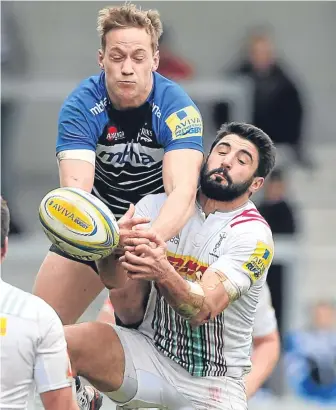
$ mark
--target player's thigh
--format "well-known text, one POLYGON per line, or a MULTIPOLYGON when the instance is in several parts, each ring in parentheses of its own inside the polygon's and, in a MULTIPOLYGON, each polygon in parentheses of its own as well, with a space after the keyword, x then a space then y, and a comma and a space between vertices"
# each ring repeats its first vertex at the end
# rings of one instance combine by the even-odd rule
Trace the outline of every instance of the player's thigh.
POLYGON ((157 350, 151 341, 137 330, 127 329, 114 325, 113 327, 116 331, 122 344, 125 356, 125 369, 123 382, 120 388, 114 392, 104 392, 117 404, 122 404, 124 408, 152 408, 176 410, 189 410, 194 409, 192 405, 172 384, 170 380, 166 375, 159 358, 157 350))
POLYGON ((33 293, 43 299, 55 309, 64 324, 68 324, 75 323, 84 312, 89 305, 97 296, 101 292, 104 287, 99 277, 91 267, 82 263, 67 258, 53 252, 49 252, 43 262, 37 275, 34 286, 33 293))
POLYGON ((116 332, 111 325, 103 323, 93 322, 85 322, 83 323, 66 326, 64 328, 70 361, 75 374, 81 375, 88 379, 95 387, 102 391, 113 391, 119 389, 124 379, 125 367, 125 356, 123 347, 116 332))
POLYGON ((175 384, 180 392, 186 396, 194 405, 198 410, 247 410, 247 401, 245 387, 244 383, 242 379, 236 379, 229 377, 193 377, 184 373, 179 372, 175 380, 175 384))

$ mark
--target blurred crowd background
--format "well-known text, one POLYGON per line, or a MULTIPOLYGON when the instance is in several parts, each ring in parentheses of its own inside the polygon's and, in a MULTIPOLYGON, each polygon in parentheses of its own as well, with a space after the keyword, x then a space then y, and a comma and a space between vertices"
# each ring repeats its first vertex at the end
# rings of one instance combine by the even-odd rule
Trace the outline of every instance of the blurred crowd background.
MULTIPOLYGON (((276 245, 275 259, 268 278, 282 341, 282 357, 273 375, 251 403, 251 408, 302 409, 310 406, 336 408, 336 281, 335 264, 336 240, 336 196, 333 190, 336 184, 335 160, 336 156, 335 128, 336 102, 336 3, 332 2, 139 2, 143 8, 159 8, 164 24, 164 32, 160 46, 161 54, 160 73, 179 82, 199 106, 205 123, 205 148, 209 147, 220 124, 228 120, 250 121, 271 135, 278 148, 277 165, 264 190, 256 199, 260 211, 272 227, 276 245)), ((43 196, 58 185, 58 174, 55 155, 58 113, 63 100, 82 79, 99 72, 96 58, 99 41, 96 31, 97 11, 108 3, 97 2, 25 2, 1 2, 1 194, 8 200, 12 215, 9 255, 2 272, 4 279, 30 292, 35 275, 49 247, 38 222, 38 206, 43 196)), ((95 319, 104 297, 102 293, 85 314, 82 319, 95 319)))

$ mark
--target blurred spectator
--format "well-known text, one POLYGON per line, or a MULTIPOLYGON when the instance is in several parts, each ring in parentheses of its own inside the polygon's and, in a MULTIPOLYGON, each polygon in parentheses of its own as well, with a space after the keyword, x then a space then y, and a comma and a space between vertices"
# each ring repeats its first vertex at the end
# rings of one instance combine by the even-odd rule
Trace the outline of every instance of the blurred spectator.
POLYGON ((294 331, 287 336, 285 343, 285 360, 288 376, 288 382, 291 387, 299 395, 311 400, 318 401, 322 403, 336 404, 336 311, 335 306, 330 303, 324 301, 316 304, 313 309, 311 325, 305 330, 294 331))
MULTIPOLYGON (((15 159, 15 150, 13 146, 16 132, 15 127, 17 126, 19 105, 16 99, 12 98, 8 95, 2 93, 1 98, 1 194, 7 198, 11 211, 10 234, 18 234, 22 232, 22 225, 19 223, 15 204, 15 170, 13 166, 15 159)), ((3 84, 10 80, 16 80, 24 75, 27 71, 27 55, 26 50, 23 44, 23 37, 20 33, 19 26, 14 16, 12 8, 12 2, 1 2, 1 82, 3 84)))
POLYGON ((192 78, 194 74, 193 67, 183 58, 174 53, 172 49, 171 31, 164 26, 164 31, 159 41, 160 59, 159 67, 157 71, 162 75, 172 80, 177 81, 187 80, 192 78))
MULTIPOLYGON (((275 54, 274 46, 268 34, 265 30, 258 30, 253 32, 249 38, 248 43, 247 56, 232 70, 231 74, 247 76, 252 82, 254 91, 253 94, 253 104, 252 123, 259 127, 269 135, 277 145, 282 144, 290 147, 293 151, 299 163, 305 166, 311 166, 310 162, 306 159, 303 152, 302 139, 303 108, 299 90, 296 85, 285 70, 283 64, 275 54)), ((215 121, 221 124, 227 115, 227 105, 222 103, 216 106, 215 111, 215 121)))
MULTIPOLYGON (((277 235, 286 235, 289 237, 293 235, 297 232, 297 224, 295 212, 292 205, 287 198, 285 173, 280 169, 275 169, 271 174, 265 184, 264 194, 264 198, 258 207, 259 211, 268 223, 275 237, 275 245, 277 235)), ((283 336, 283 318, 284 284, 286 268, 280 261, 273 262, 270 268, 267 280, 271 293, 276 316, 278 323, 280 335, 283 336)))
POLYGON ((286 183, 283 171, 280 169, 275 169, 269 177, 265 185, 264 194, 264 198, 258 207, 259 211, 263 216, 270 226, 273 234, 292 234, 296 233, 297 229, 293 206, 289 202, 287 198, 286 183))

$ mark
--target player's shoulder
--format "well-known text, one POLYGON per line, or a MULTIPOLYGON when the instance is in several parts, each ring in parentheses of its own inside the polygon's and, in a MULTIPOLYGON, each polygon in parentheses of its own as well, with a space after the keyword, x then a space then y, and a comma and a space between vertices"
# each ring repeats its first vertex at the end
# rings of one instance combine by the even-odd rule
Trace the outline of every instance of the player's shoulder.
POLYGON ((103 72, 99 75, 91 76, 82 81, 68 96, 65 100, 62 106, 61 112, 68 108, 84 110, 84 114, 93 118, 105 112, 107 106, 109 101, 105 84, 105 73, 103 72))
POLYGON ((55 311, 43 300, 37 296, 22 290, 7 283, 2 281, 1 286, 0 309, 1 313, 19 317, 22 319, 35 322, 39 322, 41 319, 48 321, 58 316, 55 311))
POLYGON ((161 208, 161 207, 167 198, 167 195, 164 193, 160 193, 156 194, 149 194, 145 196, 137 203, 136 207, 146 206, 151 208, 155 207, 157 208, 161 208))
POLYGON ((187 115, 193 113, 200 115, 199 111, 192 99, 180 85, 173 81, 163 76, 158 73, 154 73, 154 82, 153 105, 153 114, 162 119, 165 120, 172 114, 184 109, 189 109, 190 113, 186 112, 187 115))
POLYGON ((229 228, 230 236, 240 237, 241 236, 251 236, 251 238, 256 237, 272 242, 272 232, 269 225, 262 215, 261 215, 256 207, 250 200, 245 207, 238 212, 234 213, 229 223, 229 228))

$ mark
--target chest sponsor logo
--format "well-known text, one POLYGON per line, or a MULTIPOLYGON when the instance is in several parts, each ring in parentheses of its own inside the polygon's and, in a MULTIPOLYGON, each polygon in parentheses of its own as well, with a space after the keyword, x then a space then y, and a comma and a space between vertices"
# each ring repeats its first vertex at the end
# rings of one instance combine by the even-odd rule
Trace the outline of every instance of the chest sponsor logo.
POLYGON ((177 272, 185 279, 192 280, 190 281, 200 280, 203 274, 209 266, 189 256, 179 255, 173 254, 167 251, 167 256, 168 260, 177 272))
POLYGON ((105 111, 106 107, 108 103, 108 101, 106 97, 105 98, 101 100, 97 103, 91 108, 89 109, 90 111, 94 116, 100 114, 105 111))
POLYGON ((109 126, 107 130, 107 135, 106 139, 111 142, 112 142, 124 139, 125 135, 124 131, 118 131, 118 129, 114 126, 109 126))
POLYGON ((155 159, 150 155, 140 151, 134 149, 133 144, 129 143, 131 144, 123 145, 123 150, 120 145, 120 151, 117 150, 119 147, 118 145, 114 146, 114 150, 108 150, 112 147, 102 147, 102 149, 97 151, 97 156, 103 163, 114 165, 118 164, 120 165, 128 163, 147 166, 156 163, 155 159))

